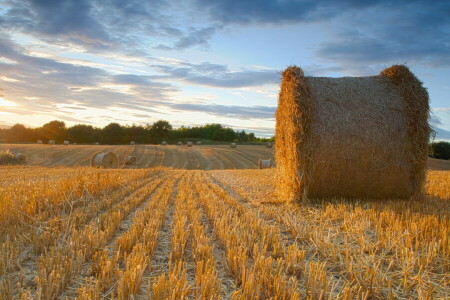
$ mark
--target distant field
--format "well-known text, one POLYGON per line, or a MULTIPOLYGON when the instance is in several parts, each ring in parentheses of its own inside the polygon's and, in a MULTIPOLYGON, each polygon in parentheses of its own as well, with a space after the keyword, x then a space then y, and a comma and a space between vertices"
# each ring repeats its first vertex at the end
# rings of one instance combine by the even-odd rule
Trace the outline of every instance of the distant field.
POLYGON ((22 153, 27 156, 28 165, 37 166, 89 166, 92 155, 99 151, 110 151, 116 153, 122 166, 125 159, 129 154, 137 157, 137 164, 133 166, 125 166, 125 168, 147 168, 163 166, 178 169, 185 169, 192 170, 199 169, 203 170, 224 169, 253 169, 257 168, 258 159, 264 159, 273 158, 273 149, 262 146, 239 146, 233 149, 227 146, 208 146, 204 145, 191 147, 170 145, 166 146, 152 145, 118 145, 114 146, 102 145, 40 145, 18 144, 0 144, 0 150, 9 150, 22 153))

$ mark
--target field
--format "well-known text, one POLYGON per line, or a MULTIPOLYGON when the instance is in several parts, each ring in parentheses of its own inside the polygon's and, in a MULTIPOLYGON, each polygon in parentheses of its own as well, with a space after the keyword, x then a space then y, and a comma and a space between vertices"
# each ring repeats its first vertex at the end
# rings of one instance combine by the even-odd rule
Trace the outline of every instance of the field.
MULTIPOLYGON (((164 149, 159 146, 52 146, 31 145, 13 145, 28 155, 31 166, 0 167, 0 299, 306 299, 445 299, 449 298, 450 249, 449 245, 450 225, 450 171, 428 170, 426 196, 411 200, 311 200, 300 205, 277 202, 274 186, 274 170, 250 170, 259 156, 270 155, 273 150, 255 146, 230 149, 224 146, 183 148, 170 145, 164 149), (91 153, 108 147, 122 157, 134 151, 139 158, 138 169, 103 170, 85 167, 91 153), (186 163, 187 157, 195 157, 200 169, 239 168, 243 170, 182 170, 175 167, 196 169, 194 161, 186 163), (162 165, 176 168, 148 167, 162 165), (43 167, 64 165, 77 167, 43 167), (211 158, 208 163, 199 158, 211 158)), ((430 168, 445 169, 446 164, 430 159, 430 168)))
POLYGON ((27 156, 28 165, 35 166, 89 166, 92 155, 99 151, 110 151, 115 153, 118 157, 122 165, 128 155, 136 156, 137 160, 137 164, 133 166, 123 166, 126 168, 145 168, 165 166, 180 169, 199 169, 203 170, 218 169, 253 169, 257 168, 258 159, 264 159, 273 158, 273 149, 262 146, 239 146, 233 149, 228 146, 208 146, 204 145, 191 147, 170 145, 165 146, 153 145, 124 145, 114 146, 92 145, 72 145, 66 146, 62 145, 12 144, 0 144, 0 151, 5 150, 10 150, 15 153, 20 152, 27 156))

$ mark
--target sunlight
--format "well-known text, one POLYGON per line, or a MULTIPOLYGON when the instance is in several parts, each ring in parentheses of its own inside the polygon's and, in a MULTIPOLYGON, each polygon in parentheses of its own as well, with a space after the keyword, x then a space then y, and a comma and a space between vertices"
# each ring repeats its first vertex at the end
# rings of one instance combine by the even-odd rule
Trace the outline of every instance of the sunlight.
POLYGON ((0 107, 10 107, 17 106, 17 104, 13 102, 5 100, 4 98, 0 97, 0 107))

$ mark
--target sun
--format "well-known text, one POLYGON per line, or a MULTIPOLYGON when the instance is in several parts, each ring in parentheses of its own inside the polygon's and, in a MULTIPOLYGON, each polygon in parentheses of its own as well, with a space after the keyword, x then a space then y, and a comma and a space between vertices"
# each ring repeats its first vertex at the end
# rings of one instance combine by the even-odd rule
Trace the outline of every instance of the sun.
POLYGON ((17 104, 11 101, 6 100, 2 97, 0 97, 0 107, 8 107, 17 106, 17 104))

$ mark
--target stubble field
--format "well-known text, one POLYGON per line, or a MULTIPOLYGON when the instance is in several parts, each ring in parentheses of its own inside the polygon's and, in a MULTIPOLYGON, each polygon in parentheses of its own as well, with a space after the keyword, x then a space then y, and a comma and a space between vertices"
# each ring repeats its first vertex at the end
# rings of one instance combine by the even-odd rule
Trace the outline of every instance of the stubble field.
MULTIPOLYGON (((137 169, 104 170, 87 167, 40 167, 40 163, 50 166, 78 164, 68 161, 89 156, 87 147, 95 148, 104 146, 81 146, 79 151, 73 146, 48 146, 58 153, 58 148, 74 150, 70 159, 68 154, 56 154, 43 162, 28 161, 35 166, 0 167, 0 299, 295 299, 445 299, 449 297, 450 254, 449 249, 449 229, 450 171, 428 170, 426 196, 411 200, 311 200, 300 205, 277 202, 274 185, 274 170, 244 170, 244 165, 253 168, 258 157, 264 153, 255 153, 250 146, 247 161, 244 154, 231 154, 227 147, 217 147, 232 163, 213 153, 222 164, 243 170, 186 170, 161 167, 147 168, 145 152, 161 146, 145 146, 137 169)), ((125 154, 139 147, 127 146, 114 146, 125 154)), ((183 157, 171 166, 189 168, 183 157)), ((184 152, 192 149, 169 146, 167 150, 184 152)), ((210 169, 220 168, 220 162, 210 162, 210 169)), ((207 145, 201 150, 192 150, 203 154, 208 151, 207 145)), ((273 149, 258 148, 271 154, 273 149)))

